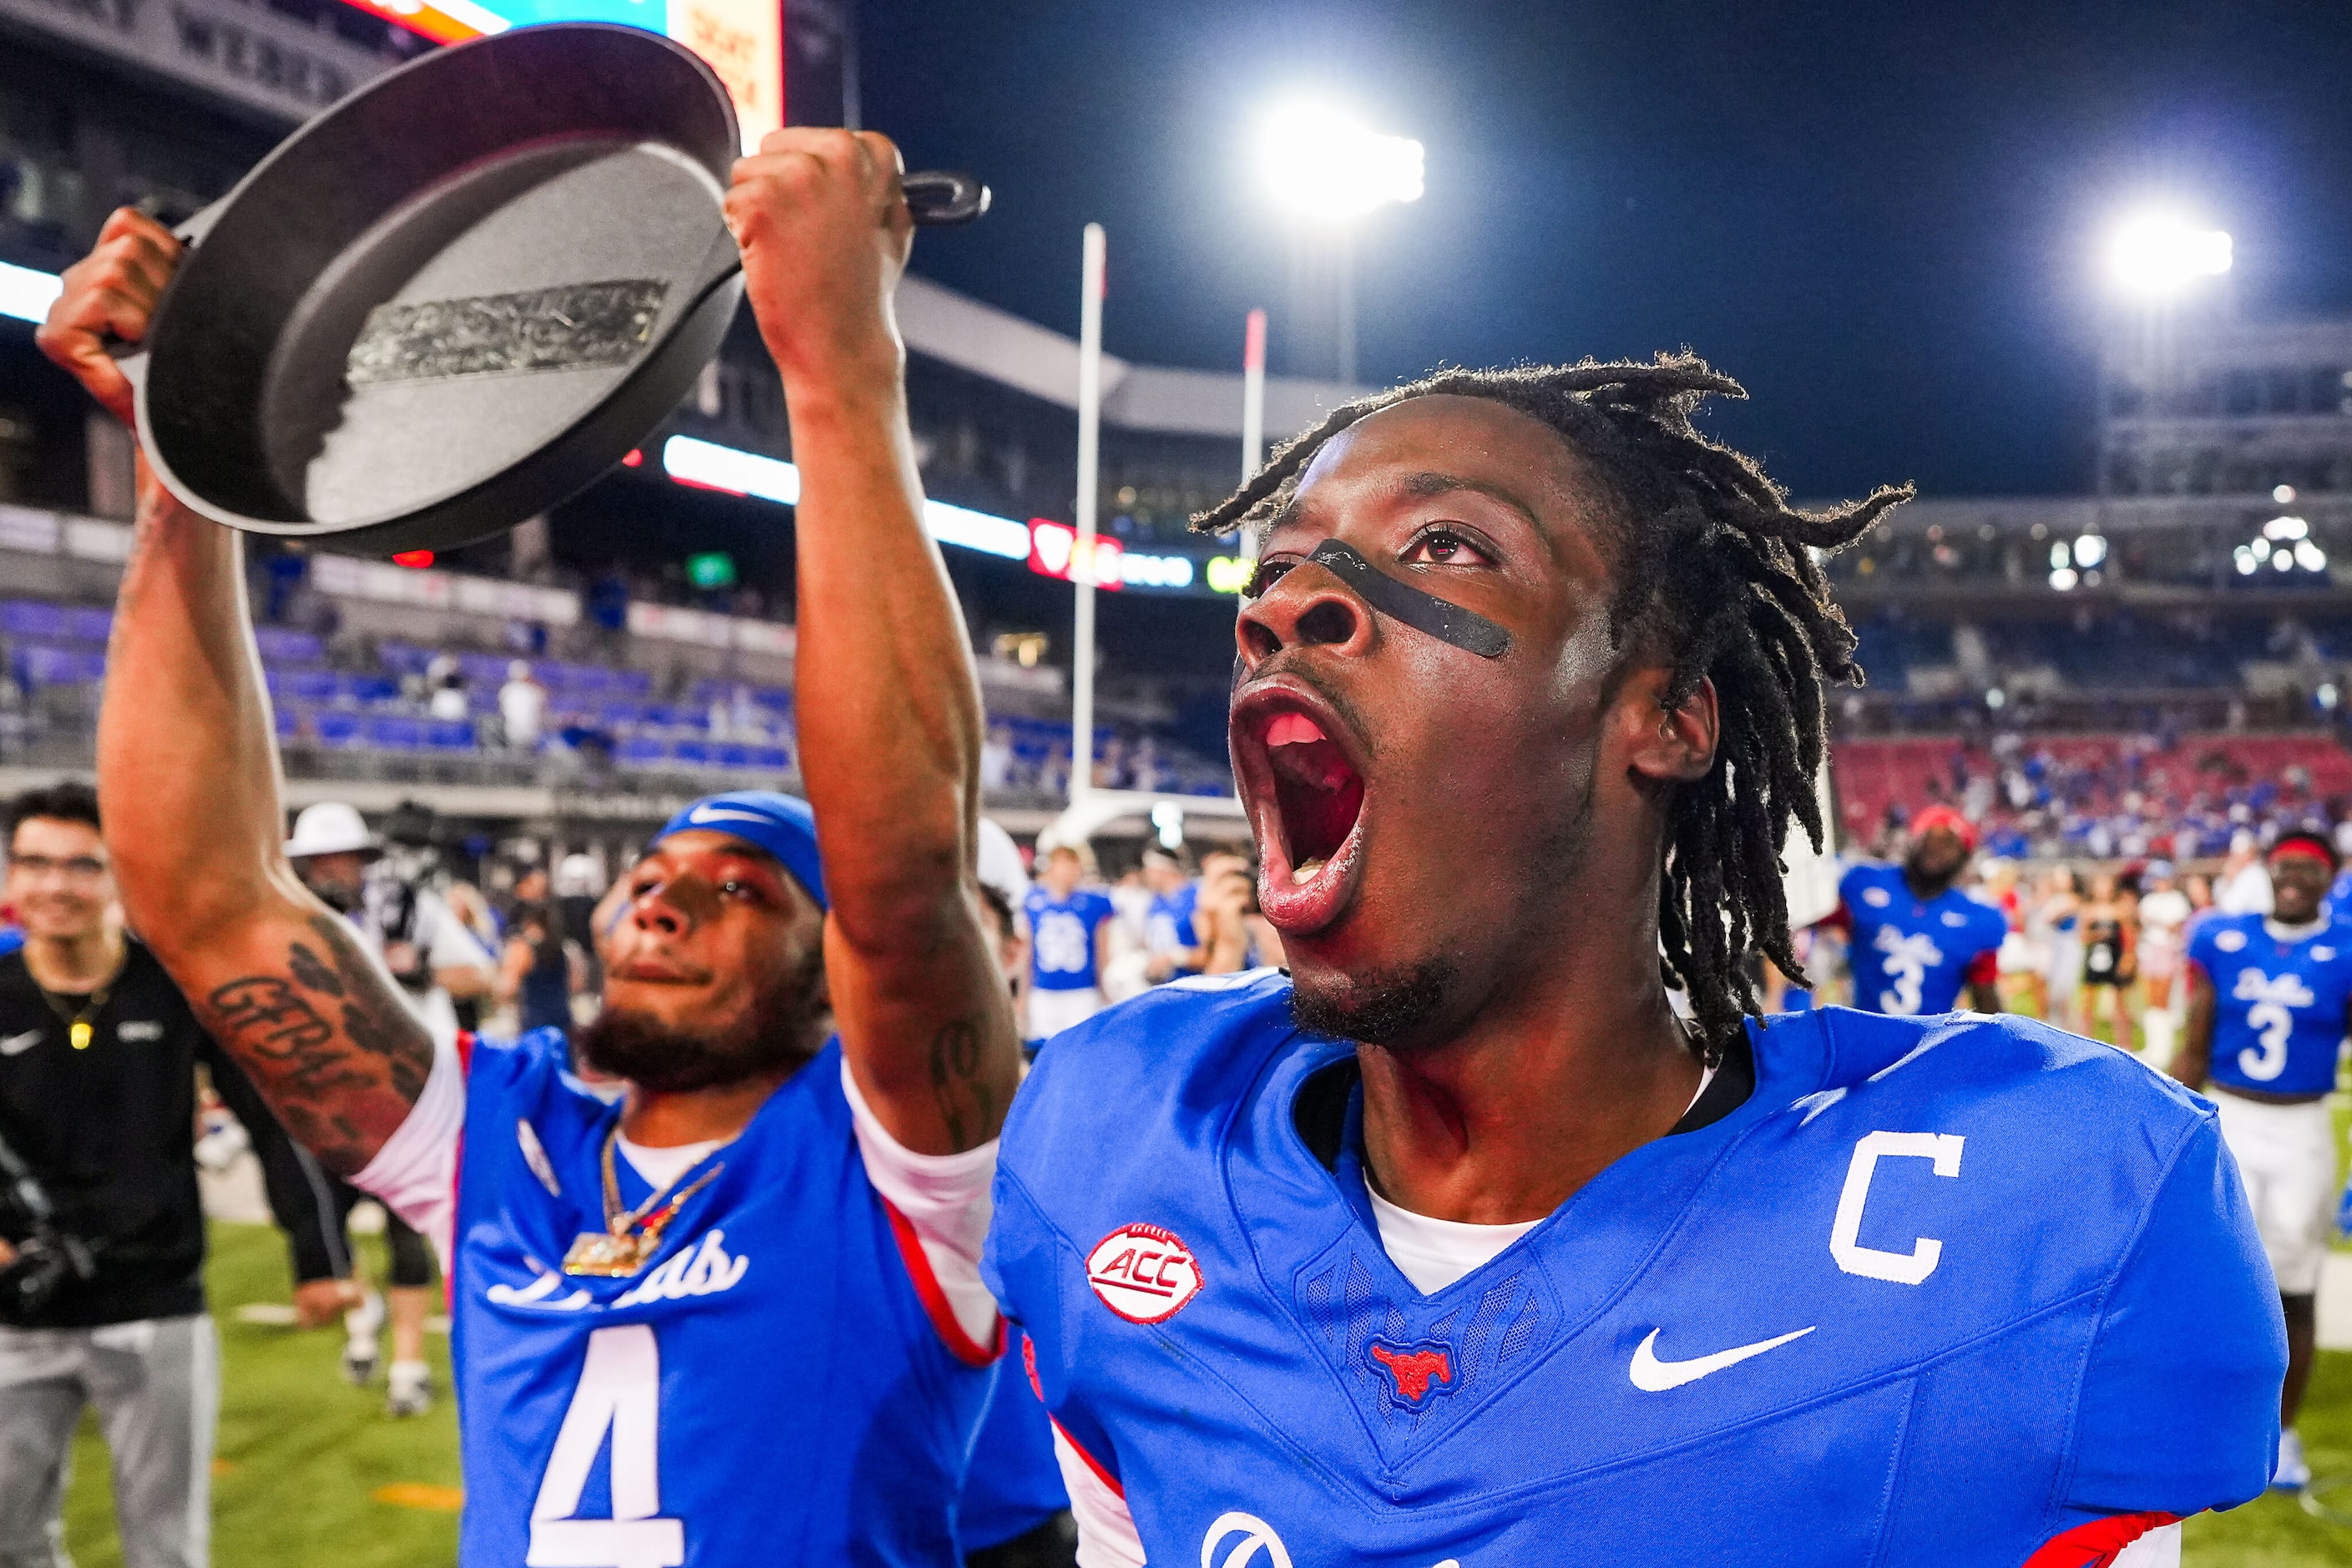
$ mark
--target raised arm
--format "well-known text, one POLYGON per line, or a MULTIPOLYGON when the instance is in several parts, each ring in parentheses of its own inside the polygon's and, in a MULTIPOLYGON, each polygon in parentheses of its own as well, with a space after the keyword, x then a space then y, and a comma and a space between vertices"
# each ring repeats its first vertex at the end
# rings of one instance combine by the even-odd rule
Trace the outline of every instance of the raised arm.
MULTIPOLYGON (((283 857, 278 759, 246 605, 237 535, 182 508, 141 461, 136 542, 121 586, 99 731, 99 791, 127 917, 188 997, 205 1029, 242 1065, 291 1133, 331 1168, 347 1175, 364 1166, 416 1101, 433 1062, 430 1038, 349 926, 302 888, 283 857)), ((104 331, 136 342, 178 256, 177 243, 153 221, 124 209, 110 217, 94 252, 66 273, 64 290, 38 335, 40 346, 119 417, 132 418, 131 387, 105 352, 104 331)))
POLYGON ((975 867, 981 710, 965 628, 936 545, 927 533, 903 389, 903 353, 890 303, 911 237, 894 146, 881 135, 792 128, 768 136, 760 153, 737 165, 728 218, 744 254, 747 291, 782 380, 802 490, 796 516, 798 588, 796 695, 802 775, 816 816, 830 910, 825 943, 827 977, 845 1053, 862 1093, 895 1139, 918 1153, 957 1152, 995 1137, 1019 1076, 1018 1036, 981 916, 975 867))

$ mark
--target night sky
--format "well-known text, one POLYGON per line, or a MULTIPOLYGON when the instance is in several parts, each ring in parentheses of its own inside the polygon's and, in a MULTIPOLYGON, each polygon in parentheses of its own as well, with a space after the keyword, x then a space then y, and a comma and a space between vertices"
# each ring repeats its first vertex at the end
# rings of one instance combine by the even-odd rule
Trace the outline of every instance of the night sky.
POLYGON ((2106 302, 2096 263, 2100 234, 2121 210, 2161 195, 2237 237, 2236 308, 2252 317, 2352 310, 2352 7, 2338 4, 1754 4, 1267 0, 860 0, 866 124, 898 136, 912 164, 961 163, 991 179, 998 205, 980 227, 920 241, 916 271, 1074 334, 1079 226, 1094 218, 1110 231, 1108 351, 1145 362, 1237 367, 1244 311, 1266 304, 1280 353, 1288 247, 1244 161, 1253 114, 1285 91, 1311 87, 1347 100, 1377 128, 1426 143, 1428 195, 1368 219, 1359 247, 1363 379, 1399 380, 1436 365, 1636 354, 1686 343, 1746 383, 1755 400, 1714 420, 1801 495, 1844 494, 1906 477, 1930 493, 2030 493, 2085 488, 2093 351, 2106 302))

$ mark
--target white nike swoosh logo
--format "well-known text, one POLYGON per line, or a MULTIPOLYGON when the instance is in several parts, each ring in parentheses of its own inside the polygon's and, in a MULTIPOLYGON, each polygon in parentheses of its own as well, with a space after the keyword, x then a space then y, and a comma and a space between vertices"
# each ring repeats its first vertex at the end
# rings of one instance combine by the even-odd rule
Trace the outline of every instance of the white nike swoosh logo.
POLYGON ((14 1056, 23 1053, 40 1042, 44 1037, 44 1030, 37 1029, 0 1039, 0 1056, 14 1056))
POLYGON ((718 821, 739 821, 763 823, 770 819, 757 814, 702 805, 696 807, 688 813, 688 820, 697 824, 718 821))
POLYGON ((1664 1362, 1655 1357, 1653 1348, 1661 1330, 1654 1329, 1634 1352, 1628 1373, 1634 1386, 1647 1392, 1664 1392, 1700 1379, 1723 1369, 1790 1342, 1815 1331, 1810 1326, 1787 1334, 1690 1360, 1664 1362))

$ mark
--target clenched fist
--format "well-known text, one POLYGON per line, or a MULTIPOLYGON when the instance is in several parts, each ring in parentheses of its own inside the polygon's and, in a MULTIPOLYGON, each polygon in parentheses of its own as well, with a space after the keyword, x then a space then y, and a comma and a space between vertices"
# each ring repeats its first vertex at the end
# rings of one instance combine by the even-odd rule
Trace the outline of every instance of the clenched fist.
POLYGON ((830 384, 847 374, 897 374, 901 352, 889 300, 909 254, 912 225, 900 186, 901 160, 894 143, 880 133, 789 127, 765 136, 759 152, 736 163, 725 205, 727 221, 742 253, 746 290, 767 346, 789 386, 830 384))
POLYGON ((107 352, 107 334, 131 343, 143 341, 154 306, 181 257, 181 243, 157 221, 128 207, 110 214, 91 253, 64 272, 62 291, 35 337, 47 357, 76 376, 99 402, 127 425, 134 423, 134 392, 127 377, 107 352))

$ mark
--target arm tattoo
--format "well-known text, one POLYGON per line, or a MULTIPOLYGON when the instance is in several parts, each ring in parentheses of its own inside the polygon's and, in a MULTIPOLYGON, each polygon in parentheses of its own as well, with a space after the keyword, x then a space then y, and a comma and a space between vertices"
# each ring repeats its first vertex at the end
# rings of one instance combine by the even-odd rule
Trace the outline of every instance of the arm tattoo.
POLYGON ((995 1123, 992 1090, 982 1074, 984 1055, 980 1028, 974 1019, 963 1018, 948 1023, 934 1038, 929 1056, 929 1073, 935 1101, 955 1152, 961 1152, 984 1140, 970 1135, 995 1123))
POLYGON ((318 942, 291 941, 283 973, 243 976, 214 988, 200 1010, 207 1030, 247 1067, 292 1134, 331 1168, 346 1175, 363 1167, 421 1095, 433 1061, 432 1041, 424 1026, 366 962, 348 927, 332 916, 316 915, 309 921, 318 942))

